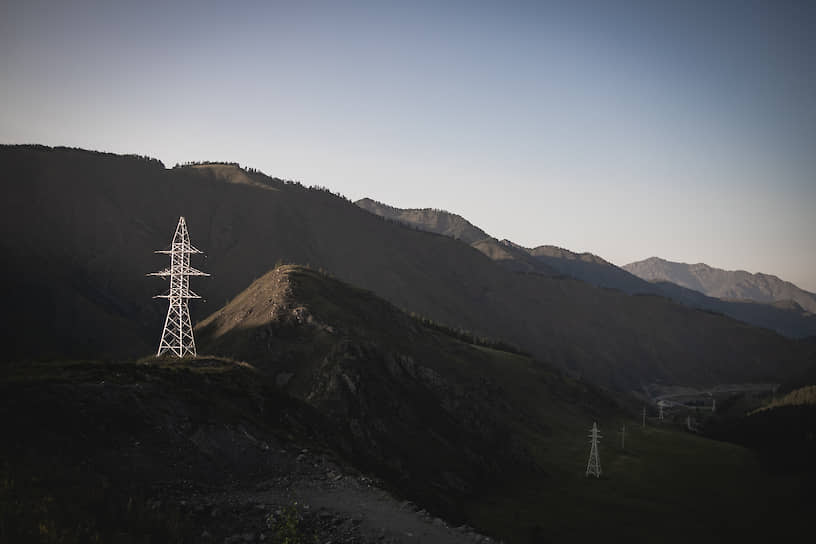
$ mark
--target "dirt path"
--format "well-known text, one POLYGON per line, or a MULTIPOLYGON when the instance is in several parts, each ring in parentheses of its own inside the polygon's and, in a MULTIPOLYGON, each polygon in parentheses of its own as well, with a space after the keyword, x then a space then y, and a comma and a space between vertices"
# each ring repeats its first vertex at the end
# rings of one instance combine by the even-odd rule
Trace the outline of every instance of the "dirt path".
POLYGON ((276 541, 285 533, 294 542, 329 544, 400 544, 404 543, 455 544, 491 543, 496 541, 477 533, 470 527, 450 527, 443 520, 433 517, 410 502, 397 500, 369 477, 344 471, 334 462, 321 455, 313 455, 304 450, 296 454, 287 454, 296 462, 282 464, 291 467, 291 472, 255 483, 251 486, 239 485, 229 490, 190 493, 177 497, 176 502, 196 517, 201 525, 201 542, 222 542, 226 544, 276 541))

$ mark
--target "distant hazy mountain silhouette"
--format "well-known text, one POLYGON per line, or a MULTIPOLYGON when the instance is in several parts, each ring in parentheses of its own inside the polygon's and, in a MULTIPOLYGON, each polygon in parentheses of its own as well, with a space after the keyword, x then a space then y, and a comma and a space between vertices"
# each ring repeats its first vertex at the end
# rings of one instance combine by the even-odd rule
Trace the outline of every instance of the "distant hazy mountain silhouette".
POLYGON ((727 300, 751 301, 768 304, 778 304, 778 307, 797 310, 802 309, 811 313, 816 313, 816 294, 804 290, 789 282, 772 275, 760 273, 753 274, 742 270, 728 271, 712 267, 704 263, 690 264, 667 261, 655 256, 645 260, 624 265, 624 269, 647 281, 654 282, 667 281, 700 292, 709 296, 727 300))
POLYGON ((563 275, 579 279, 594 286, 617 289, 630 294, 649 294, 663 296, 690 307, 720 313, 750 324, 774 330, 787 336, 798 338, 816 335, 816 317, 805 305, 812 295, 772 276, 760 275, 764 278, 772 278, 790 287, 778 286, 775 290, 782 298, 774 300, 764 300, 747 297, 725 297, 741 300, 725 300, 664 277, 644 278, 626 268, 638 263, 621 268, 592 253, 577 253, 548 244, 528 249, 509 240, 497 240, 460 216, 443 210, 433 209, 399 209, 366 198, 357 202, 358 206, 378 215, 424 230, 456 238, 471 245, 495 261, 516 272, 534 273, 550 276, 563 275), (795 289, 802 295, 790 300, 783 298, 795 289))

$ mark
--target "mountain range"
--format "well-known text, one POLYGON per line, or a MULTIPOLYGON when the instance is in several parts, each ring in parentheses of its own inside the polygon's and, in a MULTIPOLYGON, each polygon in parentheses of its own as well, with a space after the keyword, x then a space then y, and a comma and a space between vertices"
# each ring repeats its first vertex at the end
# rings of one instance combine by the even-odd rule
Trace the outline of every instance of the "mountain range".
MULTIPOLYGON (((816 296, 773 276, 734 272, 731 281, 734 285, 729 291, 726 287, 725 272, 702 274, 711 288, 706 290, 702 280, 688 280, 693 274, 679 271, 683 265, 661 267, 658 263, 666 263, 656 258, 642 262, 647 264, 632 263, 621 268, 592 253, 575 253, 566 249, 548 245, 527 248, 506 240, 497 240, 460 216, 443 210, 431 209, 398 209, 367 198, 356 202, 357 205, 375 214, 427 231, 453 237, 471 245, 492 259, 517 272, 528 272, 551 276, 563 275, 582 280, 594 286, 617 289, 630 294, 649 294, 661 296, 690 307, 722 314, 756 326, 770 329, 793 338, 816 336, 816 316, 812 309, 816 304, 816 296), (720 292, 743 295, 720 298, 720 292), (669 270, 677 272, 673 277, 669 270)), ((703 271, 707 265, 692 265, 703 271)))
POLYGON ((199 267, 213 276, 193 283, 207 300, 192 305, 193 320, 199 320, 219 308, 279 262, 299 263, 325 269, 350 284, 371 290, 398 307, 453 328, 513 343, 539 359, 606 386, 630 391, 650 382, 709 383, 766 379, 800 371, 807 364, 811 347, 718 315, 688 308, 661 297, 637 296, 593 286, 562 275, 518 274, 461 241, 388 222, 323 189, 311 189, 229 164, 201 164, 167 169, 154 159, 36 146, 7 146, 0 149, 0 169, 7 198, 2 202, 2 248, 7 265, 2 272, 9 306, 16 309, 2 330, 6 359, 140 356, 155 350, 165 308, 150 298, 165 286, 143 275, 167 265, 153 250, 166 248, 179 215, 186 216, 193 243, 207 252, 199 267))

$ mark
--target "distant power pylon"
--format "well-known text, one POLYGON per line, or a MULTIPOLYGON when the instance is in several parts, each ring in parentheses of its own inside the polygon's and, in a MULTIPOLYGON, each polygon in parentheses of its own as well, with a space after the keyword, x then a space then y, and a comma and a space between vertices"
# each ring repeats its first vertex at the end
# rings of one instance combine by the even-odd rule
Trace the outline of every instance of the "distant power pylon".
POLYGON ((596 421, 594 422, 589 435, 591 443, 591 448, 585 476, 587 477, 593 475, 599 478, 601 474, 601 469, 598 451, 598 443, 601 437, 596 421))
POLYGON ((686 421, 687 428, 688 430, 693 432, 697 432, 697 428, 696 421, 692 420, 691 416, 687 416, 686 421))
POLYGON ((658 403, 659 409, 659 420, 662 421, 664 420, 664 414, 663 410, 664 406, 663 401, 659 401, 658 403))
POLYGON ((157 353, 158 357, 168 352, 177 357, 196 356, 196 350, 188 304, 190 298, 202 298, 189 289, 189 276, 210 276, 190 266, 190 254, 203 253, 191 245, 184 217, 180 217, 172 242, 171 249, 156 251, 158 253, 171 255, 171 264, 169 268, 147 275, 166 277, 170 277, 170 288, 167 294, 153 297, 169 299, 169 306, 162 335, 157 353))

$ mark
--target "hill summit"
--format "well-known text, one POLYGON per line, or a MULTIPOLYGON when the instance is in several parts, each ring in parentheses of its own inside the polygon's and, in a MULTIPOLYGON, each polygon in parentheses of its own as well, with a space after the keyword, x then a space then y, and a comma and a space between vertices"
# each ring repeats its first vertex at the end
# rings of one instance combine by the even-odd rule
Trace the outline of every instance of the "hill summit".
POLYGON ((491 237, 485 232, 471 223, 461 216, 447 211, 432 208, 416 209, 404 209, 396 208, 368 198, 364 198, 355 202, 357 206, 377 215, 406 224, 414 226, 423 230, 451 237, 469 244, 491 237))

